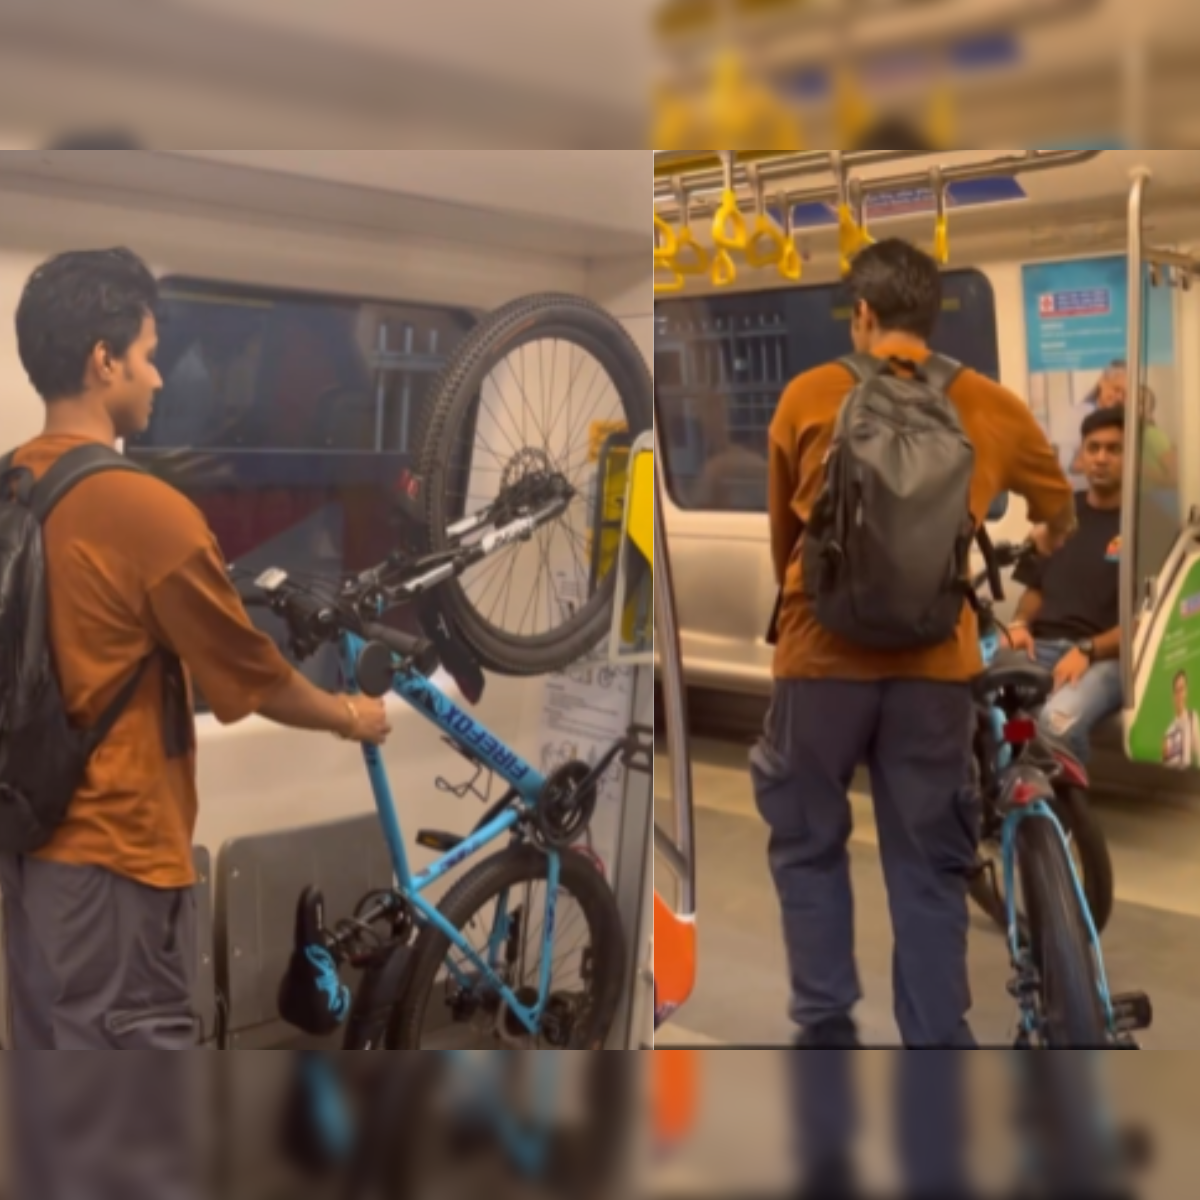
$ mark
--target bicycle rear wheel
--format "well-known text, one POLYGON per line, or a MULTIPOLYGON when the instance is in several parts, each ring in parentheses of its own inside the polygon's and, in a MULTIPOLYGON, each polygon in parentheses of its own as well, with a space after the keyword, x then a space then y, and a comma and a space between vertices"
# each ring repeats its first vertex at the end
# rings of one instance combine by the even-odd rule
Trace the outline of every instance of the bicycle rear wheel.
MULTIPOLYGON (((443 932, 429 925, 414 946, 406 988, 393 1014, 388 1034, 388 1050, 496 1048, 602 1050, 612 1028, 625 980, 625 943, 617 901, 603 877, 582 853, 562 852, 556 911, 550 937, 551 975, 549 1000, 539 1036, 532 1036, 509 1011, 493 985, 443 932)), ((467 874, 448 894, 439 910, 486 962, 493 948, 503 948, 504 961, 494 967, 523 1005, 533 1007, 538 995, 545 940, 549 855, 531 846, 520 846, 499 854, 467 874)))
POLYGON ((1100 994, 1097 965, 1065 847, 1051 820, 1032 816, 1022 822, 1017 833, 1017 862, 1029 924, 1029 945, 1041 985, 1041 1042, 1046 1049, 1105 1049, 1110 1043, 1107 1021, 1100 994))
POLYGON ((604 501, 600 451, 607 437, 623 431, 628 443, 653 425, 653 386, 644 358, 620 322, 590 302, 571 295, 541 294, 513 301, 485 318, 458 346, 432 389, 417 435, 418 471, 422 479, 426 550, 435 554, 463 546, 462 521, 501 500, 529 494, 550 481, 566 483, 572 499, 564 512, 537 528, 528 540, 504 547, 463 578, 447 583, 441 593, 447 613, 484 668, 517 677, 558 671, 589 653, 610 631, 616 579, 612 559, 594 540, 598 502, 604 501))

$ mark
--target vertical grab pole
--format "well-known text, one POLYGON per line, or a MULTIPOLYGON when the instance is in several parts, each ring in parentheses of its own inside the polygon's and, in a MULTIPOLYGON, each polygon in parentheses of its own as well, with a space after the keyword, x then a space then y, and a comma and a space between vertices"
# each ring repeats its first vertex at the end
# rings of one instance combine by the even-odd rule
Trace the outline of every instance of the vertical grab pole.
POLYGON ((1134 661, 1135 627, 1140 606, 1138 567, 1136 556, 1142 467, 1143 421, 1142 407, 1138 400, 1142 381, 1145 325, 1145 288, 1143 250, 1144 229, 1143 214, 1145 192, 1153 172, 1141 165, 1133 171, 1128 218, 1128 366, 1131 376, 1131 392, 1134 402, 1126 405, 1127 418, 1124 463, 1122 513, 1122 550, 1120 566, 1121 610, 1121 672, 1126 709, 1132 708, 1135 700, 1136 665, 1134 661))
POLYGON ((679 627, 674 598, 673 579, 666 536, 663 502, 665 491, 657 420, 654 429, 654 581, 656 624, 655 648, 661 662, 668 753, 670 764, 676 823, 675 835, 676 847, 681 852, 680 905, 683 916, 692 917, 696 912, 696 878, 692 778, 688 741, 686 706, 679 627))

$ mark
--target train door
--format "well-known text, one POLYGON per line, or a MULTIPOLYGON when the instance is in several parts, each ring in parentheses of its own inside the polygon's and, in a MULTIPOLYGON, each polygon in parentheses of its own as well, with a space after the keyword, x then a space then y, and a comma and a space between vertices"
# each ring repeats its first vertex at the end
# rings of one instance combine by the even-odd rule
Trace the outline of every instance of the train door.
POLYGON ((1129 362, 1142 402, 1127 407, 1133 418, 1127 431, 1122 540, 1122 659, 1126 700, 1125 729, 1127 751, 1132 762, 1184 773, 1200 769, 1200 497, 1198 488, 1200 411, 1186 400, 1200 392, 1200 359, 1196 334, 1200 332, 1200 256, 1149 245, 1144 234, 1154 185, 1149 169, 1135 173, 1129 208, 1129 362), (1171 350, 1167 377, 1161 375, 1164 345, 1171 350), (1175 451, 1163 428, 1173 422, 1176 427, 1175 451))

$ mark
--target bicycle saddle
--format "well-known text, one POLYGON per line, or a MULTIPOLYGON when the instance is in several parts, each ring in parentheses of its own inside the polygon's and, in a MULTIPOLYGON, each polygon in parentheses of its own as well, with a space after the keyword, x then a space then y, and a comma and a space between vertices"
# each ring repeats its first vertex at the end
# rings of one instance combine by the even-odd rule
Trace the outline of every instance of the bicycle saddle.
POLYGON ((1007 649, 999 652, 988 669, 973 681, 973 689, 977 698, 982 699, 998 691, 1015 690, 1035 695, 1037 704, 1043 702, 1054 692, 1055 681, 1053 672, 1034 661, 1023 651, 1007 649))

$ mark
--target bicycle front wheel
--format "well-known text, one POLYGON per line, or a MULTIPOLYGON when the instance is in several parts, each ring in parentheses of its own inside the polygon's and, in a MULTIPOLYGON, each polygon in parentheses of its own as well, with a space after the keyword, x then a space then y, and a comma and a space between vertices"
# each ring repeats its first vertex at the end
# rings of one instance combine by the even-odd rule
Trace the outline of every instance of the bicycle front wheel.
POLYGON ((466 875, 448 894, 439 910, 482 961, 487 963, 523 1006, 531 1009, 539 998, 543 960, 550 955, 549 997, 538 1034, 531 1033, 510 1009, 488 974, 458 945, 433 926, 426 927, 415 945, 406 988, 389 1024, 388 1049, 603 1049, 612 1028, 625 980, 625 944, 617 901, 603 876, 581 853, 563 852, 553 921, 548 923, 549 856, 532 846, 521 846, 497 855, 466 875))
POLYGON ((560 490, 571 498, 564 511, 537 526, 530 537, 497 550, 465 577, 446 583, 442 593, 447 613, 484 668, 508 675, 529 676, 561 670, 590 652, 610 632, 616 580, 613 538, 597 536, 598 517, 618 517, 624 496, 620 454, 653 423, 653 387, 645 360, 621 323, 591 302, 571 295, 543 294, 516 300, 488 316, 460 343, 433 386, 417 436, 419 474, 423 481, 426 549, 433 554, 462 549, 476 514, 489 511, 525 512, 530 497, 560 490))
MULTIPOLYGON (((1113 915, 1115 895, 1114 873, 1111 857, 1104 834, 1092 810, 1087 793, 1072 787, 1056 788, 1054 809, 1070 841, 1072 856, 1083 885, 1097 933, 1105 933, 1113 915)), ((971 879, 970 894, 974 904, 1003 931, 1007 931, 1008 919, 1007 901, 1003 886, 1001 837, 998 831, 983 839, 978 869, 971 879)))
POLYGON ((1052 821, 1032 816, 1022 822, 1017 834, 1017 862, 1029 925, 1029 943, 1035 968, 1039 972, 1041 997, 1041 1042, 1046 1049, 1097 1049, 1109 1046, 1108 1026, 1101 997, 1096 960, 1065 846, 1052 821))

